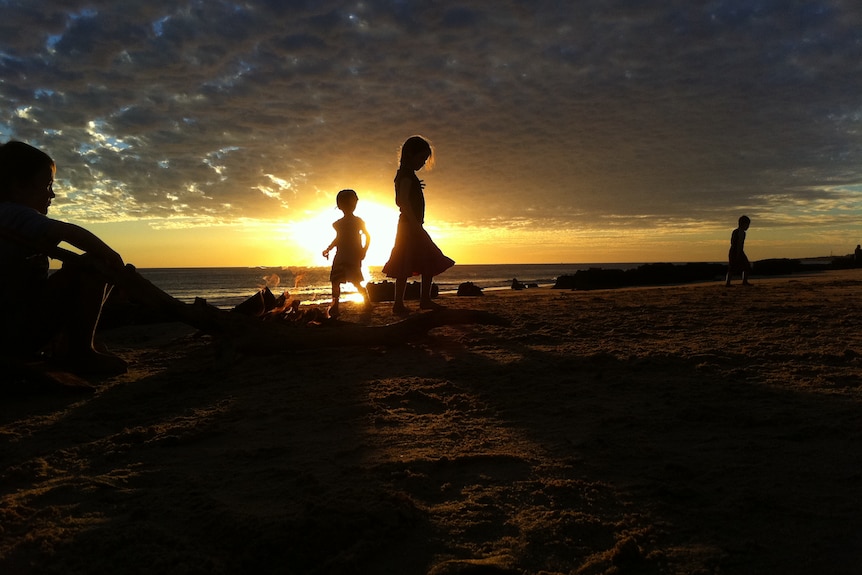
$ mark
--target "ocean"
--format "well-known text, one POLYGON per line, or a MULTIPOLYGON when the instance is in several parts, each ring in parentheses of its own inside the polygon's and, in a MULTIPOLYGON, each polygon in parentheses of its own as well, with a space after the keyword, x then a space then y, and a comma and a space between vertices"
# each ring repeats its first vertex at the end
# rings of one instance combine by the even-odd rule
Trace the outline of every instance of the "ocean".
MULTIPOLYGON (((163 290, 179 300, 191 303, 197 297, 206 299, 208 303, 221 308, 230 308, 250 297, 266 286, 277 296, 286 291, 294 298, 308 304, 326 303, 330 301, 329 267, 292 267, 207 268, 138 268, 141 274, 163 290)), ((554 285, 557 277, 593 267, 624 269, 634 268, 642 264, 594 264, 518 264, 456 265, 434 279, 440 294, 455 293, 460 283, 471 282, 484 290, 510 289, 513 279, 542 286, 554 285)), ((376 282, 385 280, 380 266, 372 266, 365 271, 366 280, 376 282)), ((348 283, 342 287, 343 300, 355 299, 359 296, 348 283)))

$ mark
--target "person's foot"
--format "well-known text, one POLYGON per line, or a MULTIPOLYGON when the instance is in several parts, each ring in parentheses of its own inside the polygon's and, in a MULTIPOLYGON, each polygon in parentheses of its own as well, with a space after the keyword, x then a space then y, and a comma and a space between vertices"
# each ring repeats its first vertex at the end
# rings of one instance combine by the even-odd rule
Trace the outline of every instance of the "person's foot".
POLYGON ((393 314, 401 316, 407 315, 410 313, 409 309, 402 304, 395 304, 392 310, 393 314))
POLYGON ((338 305, 331 305, 328 310, 328 317, 332 319, 336 319, 338 318, 340 314, 339 307, 338 305))
POLYGON ((745 281, 741 283, 743 284, 741 285, 748 286, 752 286, 753 284, 747 281, 745 281))
POLYGON ((430 300, 420 300, 420 309, 427 310, 442 310, 447 308, 430 300))

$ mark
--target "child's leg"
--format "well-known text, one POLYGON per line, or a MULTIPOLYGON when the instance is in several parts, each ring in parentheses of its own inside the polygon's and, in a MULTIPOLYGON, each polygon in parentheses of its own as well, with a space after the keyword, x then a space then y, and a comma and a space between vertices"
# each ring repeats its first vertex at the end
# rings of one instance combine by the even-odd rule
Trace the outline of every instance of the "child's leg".
POLYGON ((393 311, 396 313, 403 313, 407 310, 404 304, 404 299, 407 282, 407 278, 396 278, 393 311))
POLYGON ((369 294, 366 287, 361 285, 362 284, 357 283, 356 286, 357 291, 362 295, 364 302, 365 307, 370 307, 371 303, 369 294))
POLYGON ((339 307, 340 295, 341 291, 339 282, 332 282, 332 301, 329 310, 329 316, 333 318, 337 317, 339 313, 339 307))
POLYGON ((432 301, 431 293, 433 282, 433 276, 423 274, 422 277, 421 287, 420 306, 421 309, 440 309, 442 306, 432 301))
POLYGON ((423 274, 421 278, 421 287, 420 302, 431 302, 431 289, 433 281, 433 276, 423 274))

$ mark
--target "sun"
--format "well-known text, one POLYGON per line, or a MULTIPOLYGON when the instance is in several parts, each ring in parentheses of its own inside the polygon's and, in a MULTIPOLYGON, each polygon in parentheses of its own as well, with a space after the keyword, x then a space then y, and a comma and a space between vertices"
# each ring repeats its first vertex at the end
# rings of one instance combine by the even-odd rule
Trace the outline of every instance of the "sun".
MULTIPOLYGON (((301 221, 288 224, 287 234, 293 247, 301 252, 296 259, 303 259, 313 266, 326 266, 331 265, 333 254, 328 261, 321 252, 336 238, 332 223, 344 216, 340 210, 334 208, 322 210, 301 221)), ((362 266, 381 266, 387 261, 394 242, 399 212, 394 207, 360 199, 354 214, 365 221, 370 238, 370 247, 362 266)))

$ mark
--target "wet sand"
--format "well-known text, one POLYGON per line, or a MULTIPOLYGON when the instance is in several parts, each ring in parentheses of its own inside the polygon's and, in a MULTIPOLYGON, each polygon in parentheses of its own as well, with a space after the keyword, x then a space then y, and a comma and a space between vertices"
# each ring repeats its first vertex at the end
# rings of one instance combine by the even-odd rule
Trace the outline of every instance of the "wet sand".
MULTIPOLYGON (((393 347, 334 348, 257 357, 226 354, 209 338, 179 324, 126 327, 103 334, 111 349, 131 362, 129 374, 98 381, 95 394, 6 392, 0 409, 0 572, 6 574, 59 573, 268 574, 667 573, 678 574, 858 574, 862 554, 862 269, 758 280, 755 286, 725 288, 722 283, 582 292, 540 288, 437 300, 450 307, 490 310, 511 320, 511 327, 465 325, 439 328, 415 342, 393 347)), ((378 324, 394 321, 388 306, 380 303, 369 316, 344 304, 342 320, 378 324)))

